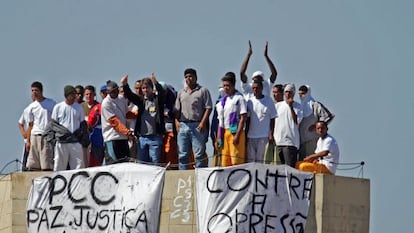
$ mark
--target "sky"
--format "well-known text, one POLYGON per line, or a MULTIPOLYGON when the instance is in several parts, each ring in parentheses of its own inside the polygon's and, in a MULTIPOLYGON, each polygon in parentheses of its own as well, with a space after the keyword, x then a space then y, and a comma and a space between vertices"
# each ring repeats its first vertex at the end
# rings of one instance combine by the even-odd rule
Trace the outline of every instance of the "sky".
MULTIPOLYGON (((98 88, 109 79, 119 82, 122 75, 129 74, 130 83, 154 72, 159 80, 168 82, 178 88, 182 86, 184 69, 191 66, 197 70, 199 83, 209 89, 214 100, 217 95, 221 77, 228 71, 238 72, 248 49, 248 39, 252 42, 253 52, 247 72, 249 76, 256 70, 261 70, 270 75, 263 53, 265 42, 269 42, 269 55, 277 67, 278 74, 276 83, 295 83, 297 87, 303 84, 311 85, 313 97, 326 105, 336 116, 329 128, 329 133, 337 139, 340 149, 342 163, 358 163, 364 160, 363 177, 371 181, 371 214, 370 233, 412 232, 411 216, 414 208, 411 166, 414 162, 410 146, 412 142, 414 103, 412 95, 414 79, 409 77, 414 59, 414 28, 413 1, 407 0, 388 1, 384 0, 298 0, 294 1, 276 0, 249 1, 245 0, 185 0, 165 1, 159 0, 145 1, 73 0, 69 1, 43 0, 2 0, 0 4, 0 75, 3 88, 0 94, 0 98, 4 100, 1 117, 3 136, 1 142, 0 169, 7 163, 21 157, 23 142, 17 126, 17 121, 22 111, 30 102, 30 84, 35 80, 43 82, 45 96, 54 99, 58 102, 63 101, 63 87, 68 84, 94 85, 98 88)), ((361 169, 337 171, 337 175, 356 177, 361 177, 361 169)), ((17 167, 13 165, 6 168, 4 172, 11 172, 17 167)), ((346 169, 353 166, 342 165, 338 168, 346 169)), ((359 195, 350 190, 350 195, 359 195)))

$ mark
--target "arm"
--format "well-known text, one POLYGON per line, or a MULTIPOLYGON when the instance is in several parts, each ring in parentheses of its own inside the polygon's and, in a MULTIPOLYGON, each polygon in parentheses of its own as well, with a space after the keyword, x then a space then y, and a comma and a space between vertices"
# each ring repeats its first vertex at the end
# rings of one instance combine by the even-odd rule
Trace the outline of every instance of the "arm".
POLYGON ((125 97, 133 103, 138 106, 139 106, 140 100, 139 96, 132 92, 128 84, 128 75, 126 75, 122 77, 120 82, 123 87, 125 97))
POLYGON ((117 116, 113 116, 109 118, 108 121, 113 128, 120 133, 125 135, 127 136, 131 136, 133 132, 129 129, 121 122, 117 116))
POLYGON ((273 137, 274 133, 275 123, 275 118, 272 118, 270 122, 270 126, 269 137, 269 142, 272 142, 273 144, 274 140, 274 135, 273 137))
POLYGON ((247 68, 249 61, 250 58, 252 54, 252 49, 250 39, 249 41, 249 49, 247 54, 242 64, 240 72, 241 79, 242 83, 246 83, 248 79, 246 73, 247 68))
POLYGON ((325 151, 321 151, 317 153, 310 155, 305 158, 304 157, 304 161, 311 162, 313 162, 319 159, 320 158, 327 156, 329 154, 329 150, 323 150, 325 151))
POLYGON ((289 106, 292 116, 292 118, 295 124, 298 125, 298 118, 293 106, 294 101, 293 98, 294 97, 289 97, 286 101, 286 102, 289 106))
POLYGON ((268 55, 268 42, 266 42, 264 54, 266 60, 268 65, 271 72, 270 80, 272 84, 273 83, 276 81, 277 75, 277 71, 275 66, 271 60, 268 55))
POLYGON ((18 127, 21 134, 24 139, 28 138, 27 137, 27 133, 25 129, 24 130, 24 125, 22 123, 18 123, 18 127))
POLYGON ((33 126, 33 122, 30 122, 28 127, 26 135, 27 135, 26 140, 27 138, 25 146, 27 151, 30 151, 31 137, 31 133, 33 126))
POLYGON ((203 114, 203 116, 197 128, 200 132, 205 131, 203 130, 207 129, 208 124, 207 123, 209 119, 209 115, 211 114, 212 109, 210 108, 206 108, 203 114))
POLYGON ((241 133, 244 129, 244 127, 247 117, 247 113, 245 113, 240 115, 240 120, 238 126, 237 131, 233 139, 233 144, 238 144, 239 142, 239 138, 241 133))

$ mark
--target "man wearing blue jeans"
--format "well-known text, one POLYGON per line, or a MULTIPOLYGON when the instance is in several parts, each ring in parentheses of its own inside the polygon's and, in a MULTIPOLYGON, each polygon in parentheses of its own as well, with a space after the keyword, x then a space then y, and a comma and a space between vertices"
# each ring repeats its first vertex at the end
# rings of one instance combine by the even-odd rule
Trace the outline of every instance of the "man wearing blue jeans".
POLYGON ((178 132, 177 139, 179 154, 179 170, 185 170, 190 168, 190 155, 192 150, 194 154, 195 164, 196 167, 207 167, 208 163, 206 152, 206 143, 208 139, 209 122, 209 118, 212 108, 212 102, 210 93, 208 89, 199 85, 197 82, 197 74, 195 69, 189 68, 184 71, 186 87, 178 93, 174 108, 175 112, 177 132, 178 132))
POLYGON ((135 126, 135 133, 138 137, 137 149, 138 151, 138 158, 139 162, 144 162, 159 165, 161 159, 162 143, 162 136, 165 130, 164 125, 164 108, 165 96, 161 86, 156 79, 154 73, 150 77, 152 78, 147 77, 142 79, 141 84, 142 95, 137 95, 130 90, 128 83, 128 76, 124 76, 121 80, 123 87, 125 96, 138 107, 138 113, 135 126), (154 93, 154 85, 157 91, 157 94, 154 93))

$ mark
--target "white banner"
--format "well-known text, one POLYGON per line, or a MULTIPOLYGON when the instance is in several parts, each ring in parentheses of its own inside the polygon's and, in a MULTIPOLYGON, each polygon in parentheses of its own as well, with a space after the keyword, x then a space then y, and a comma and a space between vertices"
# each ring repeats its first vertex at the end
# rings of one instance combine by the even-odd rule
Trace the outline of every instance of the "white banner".
POLYGON ((196 181, 198 228, 198 233, 257 233, 273 232, 280 233, 303 233, 307 217, 313 180, 313 173, 302 172, 285 165, 271 165, 255 163, 249 163, 237 166, 222 168, 196 168, 196 181))
POLYGON ((96 232, 114 232, 158 233, 161 198, 165 173, 165 169, 161 167, 129 163, 122 163, 113 165, 86 169, 65 171, 54 173, 50 176, 36 178, 33 182, 27 204, 27 210, 26 214, 29 233, 47 233, 96 232))

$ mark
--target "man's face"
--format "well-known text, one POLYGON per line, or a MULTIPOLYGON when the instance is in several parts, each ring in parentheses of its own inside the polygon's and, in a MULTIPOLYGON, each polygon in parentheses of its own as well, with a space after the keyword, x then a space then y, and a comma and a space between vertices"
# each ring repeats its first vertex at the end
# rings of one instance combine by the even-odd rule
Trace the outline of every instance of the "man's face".
POLYGON ((77 93, 73 92, 69 94, 65 99, 66 99, 66 103, 70 105, 74 104, 77 99, 76 94, 77 93))
POLYGON ((261 97, 262 95, 263 87, 256 83, 253 83, 252 86, 253 93, 255 97, 261 97))
POLYGON ((299 98, 301 99, 305 96, 307 92, 299 90, 298 93, 299 98))
POLYGON ((140 95, 142 95, 141 84, 141 82, 135 82, 134 88, 135 92, 135 94, 140 95))
POLYGON ((283 91, 281 90, 277 87, 273 87, 272 91, 273 95, 274 98, 276 102, 284 101, 283 100, 283 91))
POLYGON ((284 94, 285 100, 288 99, 293 99, 294 97, 294 92, 290 91, 285 91, 284 94))
POLYGON ((85 101, 89 104, 93 104, 95 100, 95 96, 96 96, 95 92, 92 91, 88 89, 85 89, 85 101))
POLYGON ((145 97, 149 97, 153 94, 153 90, 150 86, 145 83, 142 83, 141 86, 142 93, 145 97))
POLYGON ((31 88, 32 96, 34 99, 35 100, 37 100, 41 98, 42 97, 42 93, 40 89, 36 87, 33 87, 31 88))
POLYGON ((328 131, 326 124, 321 122, 318 122, 316 125, 316 129, 315 127, 317 135, 321 137, 325 137, 327 134, 327 129, 328 131))
POLYGON ((76 100, 79 104, 80 103, 83 101, 84 94, 83 92, 80 88, 76 88, 76 94, 75 98, 76 96, 76 100))
POLYGON ((229 81, 222 81, 222 87, 225 93, 225 94, 230 95, 233 93, 235 88, 234 87, 229 81))
POLYGON ((114 99, 118 97, 119 93, 119 89, 117 88, 116 88, 109 93, 109 94, 112 99, 114 99))
POLYGON ((186 74, 184 78, 185 78, 186 85, 189 86, 194 86, 196 84, 197 80, 197 78, 192 74, 186 74))

